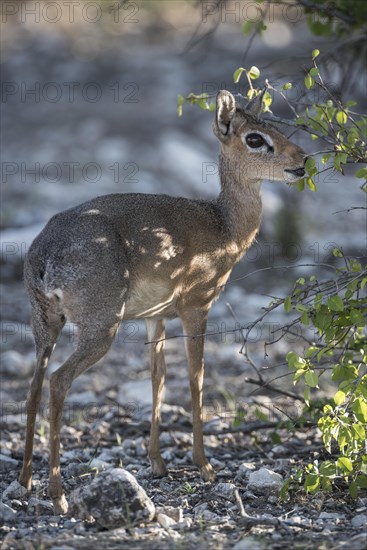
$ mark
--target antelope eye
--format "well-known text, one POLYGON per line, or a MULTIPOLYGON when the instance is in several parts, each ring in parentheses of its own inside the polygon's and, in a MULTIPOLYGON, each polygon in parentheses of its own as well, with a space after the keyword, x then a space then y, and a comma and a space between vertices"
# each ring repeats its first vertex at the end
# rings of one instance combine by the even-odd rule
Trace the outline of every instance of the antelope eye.
POLYGON ((255 133, 251 133, 246 136, 246 142, 249 147, 254 148, 259 148, 263 146, 266 142, 264 138, 259 134, 255 133))

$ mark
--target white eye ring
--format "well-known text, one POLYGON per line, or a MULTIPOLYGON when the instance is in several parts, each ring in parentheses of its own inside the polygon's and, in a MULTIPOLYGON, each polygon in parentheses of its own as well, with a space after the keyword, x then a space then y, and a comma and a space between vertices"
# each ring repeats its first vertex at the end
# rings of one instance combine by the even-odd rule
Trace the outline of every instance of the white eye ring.
POLYGON ((269 135, 257 130, 258 129, 254 129, 248 131, 241 135, 241 139, 244 144, 247 148, 249 152, 254 153, 266 153, 274 151, 273 145, 273 141, 269 135), (255 134, 261 136, 265 142, 259 147, 250 147, 247 142, 247 137, 251 135, 251 134, 255 134))

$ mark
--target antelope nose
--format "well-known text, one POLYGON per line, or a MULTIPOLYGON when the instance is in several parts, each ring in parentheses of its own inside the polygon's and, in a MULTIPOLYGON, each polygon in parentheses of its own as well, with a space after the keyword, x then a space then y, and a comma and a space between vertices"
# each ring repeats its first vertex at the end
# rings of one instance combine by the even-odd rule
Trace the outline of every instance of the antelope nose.
POLYGON ((298 177, 303 177, 305 174, 305 170, 302 166, 302 168, 299 168, 292 170, 292 173, 298 177))

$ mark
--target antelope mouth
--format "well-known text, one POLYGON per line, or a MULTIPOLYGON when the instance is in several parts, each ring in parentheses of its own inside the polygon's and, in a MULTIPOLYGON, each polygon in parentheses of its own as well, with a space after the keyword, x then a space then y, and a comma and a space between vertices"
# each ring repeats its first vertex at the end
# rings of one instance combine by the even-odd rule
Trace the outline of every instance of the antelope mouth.
POLYGON ((305 169, 302 167, 294 169, 285 169, 284 172, 286 173, 287 177, 287 179, 296 180, 301 178, 304 177, 305 173, 305 169), (289 179, 289 175, 291 176, 289 179))

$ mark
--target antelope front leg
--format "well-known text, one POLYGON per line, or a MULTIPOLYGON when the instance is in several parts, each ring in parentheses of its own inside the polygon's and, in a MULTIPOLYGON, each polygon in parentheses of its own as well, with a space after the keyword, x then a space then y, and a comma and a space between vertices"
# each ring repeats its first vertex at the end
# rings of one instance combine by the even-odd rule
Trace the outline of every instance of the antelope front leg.
POLYGON ((152 393, 153 397, 152 410, 151 427, 148 452, 151 464, 152 473, 153 477, 163 477, 168 474, 166 466, 161 456, 159 440, 160 426, 160 413, 161 397, 164 386, 165 376, 166 370, 164 356, 164 352, 165 324, 163 320, 146 319, 146 325, 149 341, 159 341, 155 344, 150 344, 150 361, 152 381, 152 393))
POLYGON ((192 399, 193 439, 193 461, 198 467, 202 478, 206 481, 214 481, 216 477, 215 473, 212 467, 208 462, 205 454, 203 440, 202 413, 202 393, 204 373, 204 362, 203 358, 204 350, 204 334, 206 329, 207 317, 207 312, 194 310, 181 316, 186 337, 185 341, 189 368, 190 387, 192 399))
POLYGON ((60 465, 60 434, 63 405, 67 391, 62 388, 59 383, 59 375, 56 371, 51 377, 50 382, 50 469, 48 494, 52 501, 55 515, 66 514, 68 510, 68 504, 62 487, 60 465))

